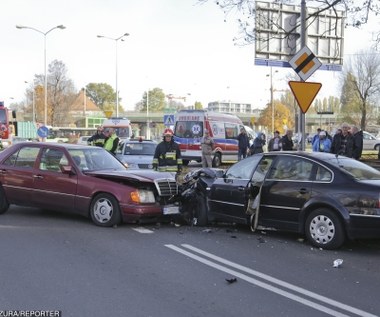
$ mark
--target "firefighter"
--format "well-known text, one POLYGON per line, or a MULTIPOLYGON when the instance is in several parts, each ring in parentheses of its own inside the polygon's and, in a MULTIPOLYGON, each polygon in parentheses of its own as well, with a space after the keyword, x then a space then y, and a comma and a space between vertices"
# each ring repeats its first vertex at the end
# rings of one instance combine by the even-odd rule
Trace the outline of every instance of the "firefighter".
POLYGON ((178 144, 174 142, 173 137, 173 131, 168 128, 164 130, 163 137, 163 141, 158 144, 156 148, 153 160, 153 168, 161 172, 173 172, 180 173, 182 170, 182 160, 180 150, 178 144))
POLYGON ((103 128, 104 127, 100 126, 97 128, 97 132, 89 138, 87 142, 89 146, 90 145, 94 145, 100 147, 104 147, 105 142, 106 140, 106 136, 103 132, 103 128))

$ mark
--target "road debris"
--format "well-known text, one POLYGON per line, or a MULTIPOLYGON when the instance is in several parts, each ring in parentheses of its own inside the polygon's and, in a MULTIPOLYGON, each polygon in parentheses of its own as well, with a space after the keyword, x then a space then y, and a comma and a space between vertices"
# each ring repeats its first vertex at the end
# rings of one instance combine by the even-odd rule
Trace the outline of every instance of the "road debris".
POLYGON ((232 278, 228 279, 227 277, 226 281, 230 284, 237 282, 237 278, 232 278))
POLYGON ((338 268, 342 266, 343 262, 343 260, 341 259, 336 259, 335 261, 334 259, 333 266, 334 268, 338 268))

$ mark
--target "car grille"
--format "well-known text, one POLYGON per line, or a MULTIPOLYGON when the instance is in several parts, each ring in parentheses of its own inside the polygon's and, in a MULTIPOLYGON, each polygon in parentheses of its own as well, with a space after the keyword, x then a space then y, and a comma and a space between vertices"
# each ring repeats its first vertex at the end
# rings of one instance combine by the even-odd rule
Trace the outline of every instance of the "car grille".
POLYGON ((174 195, 178 193, 178 186, 177 182, 173 179, 159 179, 154 181, 157 189, 160 196, 170 196, 174 195))

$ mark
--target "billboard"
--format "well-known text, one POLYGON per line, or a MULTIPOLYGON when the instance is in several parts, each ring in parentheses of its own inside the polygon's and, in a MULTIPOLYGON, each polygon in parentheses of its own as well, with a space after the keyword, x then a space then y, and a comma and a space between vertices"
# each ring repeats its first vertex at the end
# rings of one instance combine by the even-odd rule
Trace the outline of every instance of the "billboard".
MULTIPOLYGON (((255 65, 262 65, 286 67, 290 67, 288 62, 301 48, 301 8, 300 6, 258 1, 256 5, 255 28, 255 65)), ((320 13, 318 8, 307 8, 306 21, 306 44, 309 48, 322 63, 321 69, 334 70, 341 70, 343 63, 343 59, 345 11, 329 9, 320 13)))

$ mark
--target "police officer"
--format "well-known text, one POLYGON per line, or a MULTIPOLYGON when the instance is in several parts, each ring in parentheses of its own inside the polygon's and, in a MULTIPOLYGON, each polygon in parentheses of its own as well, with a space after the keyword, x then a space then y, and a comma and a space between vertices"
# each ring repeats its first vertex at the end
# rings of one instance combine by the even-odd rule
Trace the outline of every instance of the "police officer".
POLYGON ((97 128, 97 132, 88 139, 88 142, 87 140, 88 145, 94 145, 100 147, 104 147, 105 141, 106 141, 106 137, 103 132, 103 128, 104 127, 100 126, 97 128))
POLYGON ((106 137, 106 140, 104 144, 104 149, 115 155, 116 153, 117 148, 119 144, 119 140, 118 136, 117 136, 114 128, 107 128, 103 130, 106 137))
POLYGON ((178 173, 182 171, 182 160, 180 150, 178 144, 174 142, 173 137, 173 131, 168 128, 164 130, 163 137, 163 141, 158 144, 156 148, 153 160, 153 168, 159 171, 174 172, 178 173))

